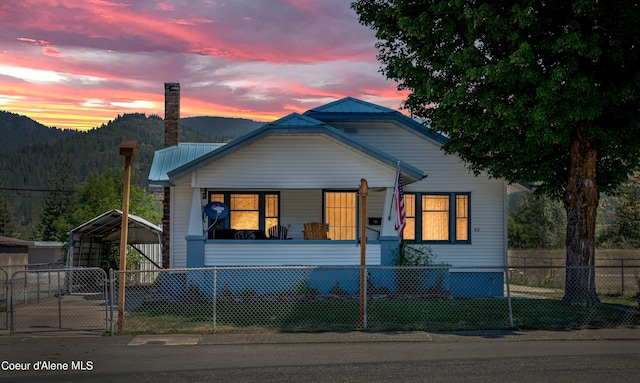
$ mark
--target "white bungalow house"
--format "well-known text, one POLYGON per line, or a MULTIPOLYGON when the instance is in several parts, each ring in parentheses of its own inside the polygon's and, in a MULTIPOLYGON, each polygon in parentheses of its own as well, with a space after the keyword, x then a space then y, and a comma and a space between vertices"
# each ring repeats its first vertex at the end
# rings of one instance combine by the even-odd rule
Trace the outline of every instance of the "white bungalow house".
POLYGON ((468 282, 466 295, 503 295, 503 273, 507 258, 507 182, 471 174, 457 156, 447 155, 440 148, 447 139, 397 111, 348 97, 299 114, 292 113, 227 144, 200 144, 182 143, 156 151, 149 177, 149 183, 170 188, 170 268, 186 268, 227 266, 328 265, 360 265, 360 220, 358 190, 362 178, 368 182, 366 233, 366 265, 391 265, 400 240, 394 228, 393 199, 397 168, 399 163, 404 187, 407 221, 403 237, 404 243, 429 245, 437 256, 437 262, 452 265, 451 279, 468 282), (203 213, 203 207, 214 200, 229 206, 229 215, 215 223, 203 213), (328 226, 327 239, 303 239, 304 223, 321 222, 328 226), (269 230, 273 225, 288 228, 286 238, 269 239, 269 230), (474 291, 472 286, 482 286, 482 290, 474 291))

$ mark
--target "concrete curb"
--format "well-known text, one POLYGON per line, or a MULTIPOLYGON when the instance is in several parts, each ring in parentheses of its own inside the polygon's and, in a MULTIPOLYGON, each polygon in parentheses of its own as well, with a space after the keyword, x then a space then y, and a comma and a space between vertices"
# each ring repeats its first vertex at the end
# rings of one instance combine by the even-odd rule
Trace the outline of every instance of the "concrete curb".
POLYGON ((410 342, 460 343, 487 342, 562 341, 606 340, 611 341, 640 341, 640 328, 616 328, 612 329, 586 329, 553 331, 533 330, 529 331, 521 330, 470 331, 466 332, 432 333, 419 331, 377 332, 364 332, 358 331, 344 332, 308 333, 266 333, 244 334, 213 334, 209 335, 191 334, 177 334, 108 336, 93 332, 47 332, 14 334, 11 336, 0 336, 0 344, 9 344, 19 339, 39 338, 58 339, 91 339, 97 343, 104 342, 122 343, 134 346, 150 345, 233 345, 268 344, 302 344, 325 343, 410 342))

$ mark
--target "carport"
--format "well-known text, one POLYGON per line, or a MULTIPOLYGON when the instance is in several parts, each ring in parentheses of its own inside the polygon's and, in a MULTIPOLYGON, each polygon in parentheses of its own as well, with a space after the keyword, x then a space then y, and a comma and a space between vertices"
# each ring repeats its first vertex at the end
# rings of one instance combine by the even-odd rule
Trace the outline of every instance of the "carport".
MULTIPOLYGON (((75 228, 69 232, 69 244, 67 260, 67 266, 74 267, 101 267, 100 262, 111 252, 114 245, 120 245, 122 211, 113 209, 75 228)), ((140 268, 141 270, 160 269, 162 256, 161 251, 161 240, 162 228, 140 217, 128 214, 128 245, 139 253, 145 259, 140 268)))

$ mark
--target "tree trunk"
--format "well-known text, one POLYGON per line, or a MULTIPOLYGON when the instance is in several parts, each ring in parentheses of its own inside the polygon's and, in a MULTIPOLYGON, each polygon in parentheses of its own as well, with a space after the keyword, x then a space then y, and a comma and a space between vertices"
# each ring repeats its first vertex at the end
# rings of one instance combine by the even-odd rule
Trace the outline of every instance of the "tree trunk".
POLYGON ((564 204, 567 215, 566 262, 566 274, 564 302, 576 305, 589 306, 600 304, 600 300, 596 294, 594 261, 595 257, 595 235, 597 208, 599 201, 599 189, 596 179, 596 167, 598 155, 598 151, 590 140, 582 136, 583 125, 581 123, 573 133, 571 139, 568 180, 564 196, 564 204))

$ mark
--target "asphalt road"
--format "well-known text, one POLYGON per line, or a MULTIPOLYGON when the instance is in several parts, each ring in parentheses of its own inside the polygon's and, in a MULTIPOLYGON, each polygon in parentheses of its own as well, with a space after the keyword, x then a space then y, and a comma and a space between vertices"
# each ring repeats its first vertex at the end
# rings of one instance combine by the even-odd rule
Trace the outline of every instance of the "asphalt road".
POLYGON ((362 335, 358 334, 261 336, 257 335, 232 336, 110 337, 23 337, 16 335, 0 338, 0 381, 23 382, 318 382, 603 382, 637 382, 640 371, 640 330, 629 330, 630 336, 609 335, 587 336, 580 332, 569 334, 468 334, 436 335, 423 333, 362 335))

